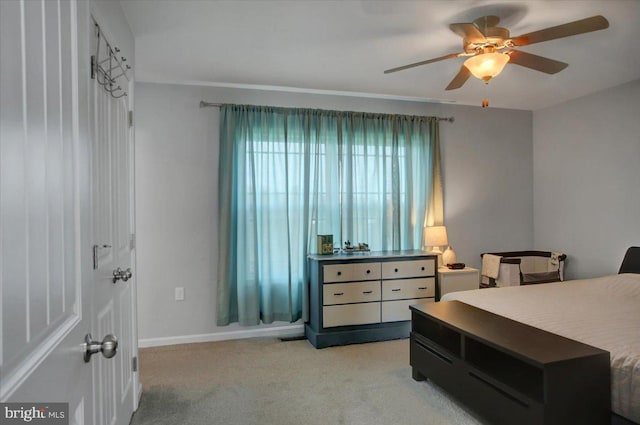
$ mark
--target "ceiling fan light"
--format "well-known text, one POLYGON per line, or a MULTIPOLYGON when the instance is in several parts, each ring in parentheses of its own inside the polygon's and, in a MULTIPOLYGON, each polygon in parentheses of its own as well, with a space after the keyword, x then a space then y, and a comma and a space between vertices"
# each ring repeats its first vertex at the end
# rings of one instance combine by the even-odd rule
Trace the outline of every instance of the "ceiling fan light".
POLYGON ((510 59, 509 55, 502 53, 484 53, 472 57, 466 60, 464 64, 475 77, 484 81, 487 82, 492 78, 500 74, 504 67, 510 59))

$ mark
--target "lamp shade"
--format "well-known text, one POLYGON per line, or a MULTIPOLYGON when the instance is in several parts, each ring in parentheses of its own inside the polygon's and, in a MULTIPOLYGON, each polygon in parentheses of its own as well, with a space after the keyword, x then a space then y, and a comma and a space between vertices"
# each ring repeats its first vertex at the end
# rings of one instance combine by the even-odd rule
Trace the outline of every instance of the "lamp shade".
POLYGON ((424 228, 424 238, 426 246, 437 247, 443 246, 448 244, 447 232, 445 226, 432 226, 424 228))
POLYGON ((485 53, 474 56, 466 60, 464 64, 475 77, 484 81, 487 82, 492 78, 501 73, 504 67, 510 61, 510 56, 504 53, 494 53, 485 53))

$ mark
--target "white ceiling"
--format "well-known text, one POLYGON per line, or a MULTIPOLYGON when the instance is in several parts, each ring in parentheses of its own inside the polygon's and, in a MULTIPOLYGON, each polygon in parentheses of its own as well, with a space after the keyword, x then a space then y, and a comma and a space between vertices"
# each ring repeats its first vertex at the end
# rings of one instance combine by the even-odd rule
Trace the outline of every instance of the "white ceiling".
POLYGON ((493 107, 534 110, 640 78, 640 0, 547 0, 509 1, 459 0, 437 1, 379 0, 261 0, 223 1, 121 0, 122 7, 136 39, 136 79, 140 81, 213 83, 223 85, 291 90, 340 92, 476 105, 486 96, 493 107), (385 69, 461 51, 461 39, 447 28, 450 22, 470 22, 479 17, 493 14, 502 18, 500 25, 509 28, 514 36, 600 14, 609 19, 610 27, 604 30, 522 47, 524 51, 567 62, 570 66, 559 74, 549 75, 511 64, 487 86, 473 77, 459 90, 447 91, 443 90, 457 72, 464 59, 457 58, 391 74, 382 74, 385 69))

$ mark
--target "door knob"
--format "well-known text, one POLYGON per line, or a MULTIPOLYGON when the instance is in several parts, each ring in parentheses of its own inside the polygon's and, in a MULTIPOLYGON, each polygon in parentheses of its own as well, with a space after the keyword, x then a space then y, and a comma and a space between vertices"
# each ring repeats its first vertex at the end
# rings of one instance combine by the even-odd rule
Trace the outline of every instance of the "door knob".
POLYGON ((119 266, 113 273, 113 284, 117 283, 118 280, 122 280, 124 282, 128 281, 132 276, 132 272, 130 267, 125 270, 121 270, 119 266))
POLYGON ((90 333, 85 336, 84 351, 84 361, 89 362, 92 355, 96 353, 101 352, 105 358, 109 359, 115 356, 117 352, 118 343, 117 339, 114 335, 110 334, 106 335, 102 341, 102 342, 97 341, 93 341, 90 333))

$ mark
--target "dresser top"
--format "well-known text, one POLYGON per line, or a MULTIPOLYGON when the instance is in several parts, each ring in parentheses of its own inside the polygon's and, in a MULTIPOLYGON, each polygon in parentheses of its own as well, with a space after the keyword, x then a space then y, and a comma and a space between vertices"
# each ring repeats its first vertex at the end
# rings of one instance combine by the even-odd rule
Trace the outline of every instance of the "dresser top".
POLYGON ((419 250, 400 250, 396 251, 381 251, 359 252, 348 253, 342 252, 335 254, 324 255, 316 254, 307 255, 309 259, 318 261, 335 260, 368 259, 397 258, 395 257, 422 257, 427 256, 436 258, 429 252, 419 250))

